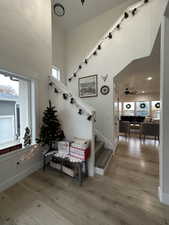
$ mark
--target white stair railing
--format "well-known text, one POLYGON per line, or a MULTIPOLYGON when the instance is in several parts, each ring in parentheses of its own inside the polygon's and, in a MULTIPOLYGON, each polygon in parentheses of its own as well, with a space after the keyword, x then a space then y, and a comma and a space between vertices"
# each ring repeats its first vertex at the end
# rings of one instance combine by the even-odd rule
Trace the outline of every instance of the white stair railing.
POLYGON ((91 152, 89 162, 89 176, 94 176, 95 153, 94 148, 95 150, 94 141, 94 131, 95 115, 95 111, 92 107, 85 103, 80 99, 72 94, 67 86, 65 86, 62 82, 58 81, 53 78, 51 78, 49 82, 50 91, 49 89, 50 96, 49 97, 54 105, 55 105, 58 112, 59 118, 61 122, 65 135, 68 140, 72 140, 75 136, 76 137, 82 138, 90 140, 91 144, 91 152))

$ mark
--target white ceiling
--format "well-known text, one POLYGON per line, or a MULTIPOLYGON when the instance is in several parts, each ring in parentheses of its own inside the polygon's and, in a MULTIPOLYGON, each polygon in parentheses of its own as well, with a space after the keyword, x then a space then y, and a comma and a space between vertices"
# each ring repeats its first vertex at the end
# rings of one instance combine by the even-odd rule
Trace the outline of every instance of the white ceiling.
MULTIPOLYGON (((86 1, 82 7, 81 0, 53 0, 53 3, 58 2, 56 3, 61 3, 65 8, 65 15, 62 17, 57 17, 55 14, 55 20, 56 18, 65 30, 69 30, 74 28, 83 23, 95 17, 112 8, 116 7, 121 4, 127 1, 125 0, 86 0, 86 1)), ((137 0, 133 0, 133 3, 139 1, 137 0)))
POLYGON ((158 36, 155 43, 151 56, 144 58, 136 60, 124 69, 121 73, 116 76, 115 81, 117 83, 117 87, 119 91, 119 97, 123 97, 125 88, 129 88, 129 90, 136 91, 134 90, 138 91, 138 94, 142 94, 142 90, 143 91, 147 94, 151 95, 152 94, 159 94, 160 92, 160 35, 158 35, 158 36), (151 82, 146 79, 147 77, 152 77, 152 78, 151 82))

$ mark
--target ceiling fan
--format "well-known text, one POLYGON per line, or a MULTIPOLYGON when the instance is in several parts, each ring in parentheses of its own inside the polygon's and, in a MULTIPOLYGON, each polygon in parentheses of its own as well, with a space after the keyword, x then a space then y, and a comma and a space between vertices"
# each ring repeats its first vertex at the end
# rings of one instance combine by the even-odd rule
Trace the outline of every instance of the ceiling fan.
POLYGON ((126 96, 129 95, 136 95, 138 93, 135 89, 134 91, 130 90, 128 89, 130 88, 125 88, 124 93, 126 96))

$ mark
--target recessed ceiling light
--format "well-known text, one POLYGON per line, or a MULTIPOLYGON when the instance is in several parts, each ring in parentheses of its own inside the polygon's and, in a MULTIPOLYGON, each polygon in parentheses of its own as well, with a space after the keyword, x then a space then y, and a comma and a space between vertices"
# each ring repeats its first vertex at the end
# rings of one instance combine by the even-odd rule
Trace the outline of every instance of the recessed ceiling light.
POLYGON ((145 92, 146 91, 142 91, 143 95, 145 92))
POLYGON ((152 77, 147 77, 147 80, 150 80, 148 81, 152 80, 152 77))

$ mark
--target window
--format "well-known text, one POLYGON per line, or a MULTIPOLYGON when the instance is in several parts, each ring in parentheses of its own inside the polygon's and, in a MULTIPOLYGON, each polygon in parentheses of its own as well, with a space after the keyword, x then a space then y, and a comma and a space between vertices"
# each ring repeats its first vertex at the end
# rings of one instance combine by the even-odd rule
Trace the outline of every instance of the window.
POLYGON ((24 140, 23 138, 25 133, 25 127, 29 127, 32 132, 32 105, 31 101, 32 91, 32 84, 30 80, 23 79, 14 77, 14 76, 0 74, 0 151, 8 147, 9 147, 20 144, 23 146, 24 140))
POLYGON ((128 116, 137 116, 152 117, 152 119, 159 120, 160 118, 160 101, 143 101, 141 102, 127 102, 119 103, 119 115, 128 116))
POLYGON ((2 132, 1 131, 0 137, 0 143, 3 144, 14 141, 15 140, 15 136, 14 121, 14 116, 12 115, 8 115, 4 116, 0 116, 0 128, 2 132))
POLYGON ((60 69, 55 66, 53 66, 52 69, 52 77, 59 81, 60 81, 60 69))
POLYGON ((150 115, 150 102, 136 102, 136 116, 145 116, 145 117, 150 115))
POLYGON ((126 116, 134 116, 135 114, 135 103, 133 102, 124 102, 123 105, 123 115, 126 116))
POLYGON ((152 118, 156 119, 160 119, 160 101, 152 101, 152 118))

